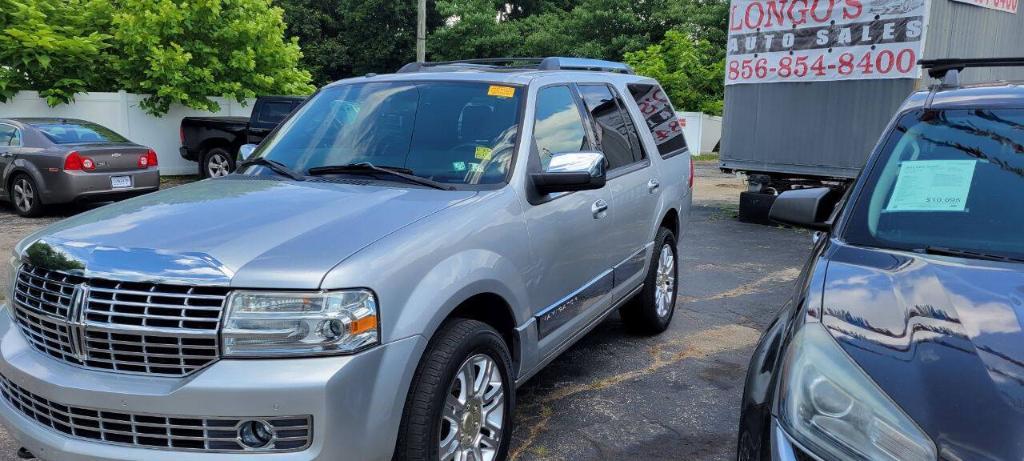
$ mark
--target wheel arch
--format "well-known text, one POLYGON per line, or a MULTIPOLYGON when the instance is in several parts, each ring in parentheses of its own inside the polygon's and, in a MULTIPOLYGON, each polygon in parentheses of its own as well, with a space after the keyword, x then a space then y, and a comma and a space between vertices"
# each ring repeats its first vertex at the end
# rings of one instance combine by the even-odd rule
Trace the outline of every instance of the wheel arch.
POLYGON ((460 303, 442 320, 441 325, 452 319, 461 318, 476 320, 484 323, 492 327, 501 335, 509 349, 512 360, 512 370, 518 370, 521 359, 521 340, 517 333, 515 316, 511 306, 506 299, 496 293, 490 292, 483 292, 471 296, 460 303))
POLYGON ((669 208, 665 213, 660 222, 659 228, 663 227, 669 229, 677 239, 680 237, 680 225, 679 212, 674 208, 669 208))

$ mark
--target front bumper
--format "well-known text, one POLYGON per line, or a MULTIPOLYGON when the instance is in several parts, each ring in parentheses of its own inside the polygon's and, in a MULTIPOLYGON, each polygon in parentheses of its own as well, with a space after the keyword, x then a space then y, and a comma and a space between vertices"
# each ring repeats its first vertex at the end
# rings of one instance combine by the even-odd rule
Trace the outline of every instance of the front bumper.
POLYGON ((4 400, 0 399, 0 419, 14 438, 39 458, 45 460, 145 460, 150 461, 211 460, 305 460, 309 459, 386 461, 391 459, 407 392, 418 358, 427 344, 425 339, 418 336, 386 344, 352 356, 292 359, 258 360, 223 359, 193 375, 183 378, 150 377, 86 370, 60 362, 38 352, 29 345, 6 313, 0 313, 0 374, 31 393, 61 404, 122 412, 176 416, 260 417, 294 415, 313 415, 312 443, 306 450, 286 453, 215 453, 146 448, 118 445, 68 436, 25 416, 4 400))
POLYGON ((160 182, 159 168, 150 168, 143 170, 135 170, 119 172, 102 172, 61 171, 54 173, 44 174, 44 183, 40 194, 43 203, 50 204, 68 203, 75 201, 108 201, 140 195, 158 190, 160 182), (114 189, 111 186, 111 176, 131 176, 131 187, 114 189))

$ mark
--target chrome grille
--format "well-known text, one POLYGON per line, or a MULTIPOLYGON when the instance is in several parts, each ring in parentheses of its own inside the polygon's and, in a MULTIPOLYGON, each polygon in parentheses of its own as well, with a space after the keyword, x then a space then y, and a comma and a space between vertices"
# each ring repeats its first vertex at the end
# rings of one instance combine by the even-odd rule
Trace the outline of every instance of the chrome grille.
POLYGON ((120 372, 179 376, 186 375, 215 361, 218 357, 218 330, 227 289, 216 287, 195 287, 178 285, 113 281, 75 276, 23 264, 16 279, 14 294, 14 316, 20 328, 36 349, 66 362, 85 367, 120 372))
MULTIPOLYGON (((247 451, 237 438, 239 426, 248 419, 234 418, 177 416, 128 413, 65 405, 45 399, 18 386, 5 377, 0 376, 0 391, 5 401, 21 413, 45 426, 74 437, 109 443, 139 447, 181 450, 224 451, 247 451)), ((311 438, 311 416, 294 417, 262 417, 250 418, 265 421, 274 428, 275 437, 269 446, 258 451, 290 451, 301 450, 309 446, 311 438)))

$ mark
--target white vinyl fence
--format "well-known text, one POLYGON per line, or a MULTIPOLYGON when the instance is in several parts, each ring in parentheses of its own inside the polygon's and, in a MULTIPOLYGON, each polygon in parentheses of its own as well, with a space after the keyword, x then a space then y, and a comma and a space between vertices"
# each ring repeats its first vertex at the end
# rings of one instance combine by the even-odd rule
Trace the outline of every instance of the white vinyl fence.
POLYGON ((677 116, 684 122, 683 130, 685 138, 690 149, 691 154, 695 156, 700 154, 712 152, 718 144, 722 136, 722 117, 709 115, 701 112, 677 112, 677 116))
POLYGON ((220 104, 221 110, 215 113, 196 110, 177 105, 172 106, 169 112, 162 117, 155 117, 142 110, 139 103, 147 96, 122 92, 98 92, 75 95, 75 103, 52 107, 47 106, 44 98, 40 98, 36 91, 23 91, 7 102, 0 104, 0 118, 33 117, 61 117, 82 119, 102 125, 115 131, 136 143, 150 147, 157 152, 161 175, 197 174, 197 163, 184 160, 179 156, 180 138, 179 129, 182 118, 189 116, 250 116, 254 100, 249 100, 245 106, 234 101, 216 97, 212 99, 220 104))

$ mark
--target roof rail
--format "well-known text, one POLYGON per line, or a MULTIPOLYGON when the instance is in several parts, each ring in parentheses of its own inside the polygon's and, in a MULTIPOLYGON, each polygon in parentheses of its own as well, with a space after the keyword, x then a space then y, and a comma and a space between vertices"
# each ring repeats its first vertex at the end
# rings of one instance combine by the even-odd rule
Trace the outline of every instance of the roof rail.
POLYGON ((533 57, 508 57, 504 58, 487 58, 431 62, 414 62, 406 64, 398 70, 398 73, 408 73, 425 71, 432 67, 451 66, 488 68, 489 69, 516 68, 546 70, 577 70, 598 71, 629 74, 634 73, 631 67, 623 63, 602 60, 582 58, 552 57, 543 58, 533 57))

